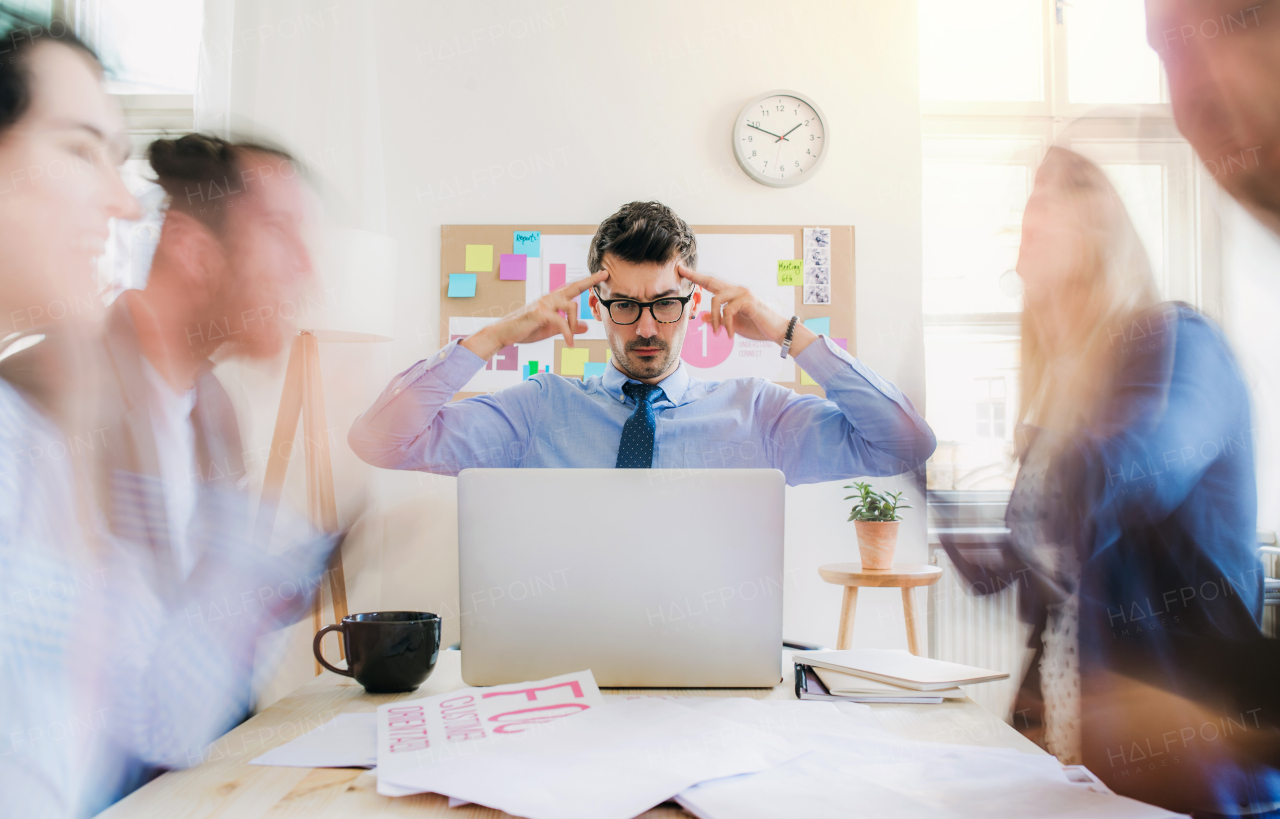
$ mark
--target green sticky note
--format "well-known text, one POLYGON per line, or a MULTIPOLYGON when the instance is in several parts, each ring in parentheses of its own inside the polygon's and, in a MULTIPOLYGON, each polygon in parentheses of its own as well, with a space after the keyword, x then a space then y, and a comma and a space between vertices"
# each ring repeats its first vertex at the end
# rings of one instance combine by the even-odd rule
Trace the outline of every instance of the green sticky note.
POLYGON ((493 268, 493 245, 466 245, 465 272, 491 272, 493 268))
POLYGON ((448 298, 460 298, 475 297, 476 289, 477 276, 473 273, 465 273, 461 274, 449 274, 448 298))
POLYGON ((801 385, 816 386, 821 386, 802 368, 800 369, 801 377, 801 385))
POLYGON ((802 260, 778 260, 777 265, 777 284, 780 286, 799 286, 803 284, 803 275, 802 260))
POLYGON ((584 376, 584 366, 589 360, 590 352, 589 348, 572 348, 564 347, 561 351, 560 376, 584 376))

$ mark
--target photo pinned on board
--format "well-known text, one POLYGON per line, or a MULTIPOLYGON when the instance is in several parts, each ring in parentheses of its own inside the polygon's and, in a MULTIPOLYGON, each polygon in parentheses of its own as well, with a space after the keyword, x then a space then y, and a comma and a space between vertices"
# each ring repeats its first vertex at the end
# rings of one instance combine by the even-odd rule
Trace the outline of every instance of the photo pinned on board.
POLYGON ((804 281, 805 285, 817 285, 830 286, 829 266, 811 266, 805 268, 804 277, 804 281))
POLYGON ((808 228, 803 231, 804 246, 806 250, 813 248, 829 248, 830 244, 830 229, 822 228, 808 228))
POLYGON ((805 265, 821 266, 825 267, 830 265, 830 249, 826 247, 813 247, 805 250, 805 265))
POLYGON ((830 285, 805 285, 803 303, 807 305, 816 304, 820 304, 824 305, 830 303, 830 285))

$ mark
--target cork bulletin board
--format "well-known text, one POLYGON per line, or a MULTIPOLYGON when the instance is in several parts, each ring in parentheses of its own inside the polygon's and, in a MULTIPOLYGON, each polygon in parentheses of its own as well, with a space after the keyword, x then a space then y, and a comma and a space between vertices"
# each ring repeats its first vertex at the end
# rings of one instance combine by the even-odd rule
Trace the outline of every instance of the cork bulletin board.
MULTIPOLYGON (((766 300, 786 315, 794 314, 822 330, 822 319, 829 320, 828 338, 844 341, 850 353, 856 355, 854 240, 853 226, 692 226, 699 241, 698 271, 769 293, 766 300), (811 298, 829 298, 827 303, 804 303, 806 284, 777 287, 777 261, 806 259, 805 229, 815 227, 829 229, 829 273, 816 268, 811 283, 830 279, 825 291, 809 291, 811 298)), ((560 284, 585 276, 585 251, 596 225, 442 225, 440 270, 441 346, 515 310, 560 284)), ((781 361, 776 343, 707 337, 691 323, 682 356, 696 377, 713 380, 740 375, 760 375, 802 393, 823 394, 791 359, 781 361)), ((531 361, 541 370, 574 378, 605 362, 609 353, 601 322, 591 320, 587 337, 577 336, 574 347, 587 351, 564 355, 565 345, 560 335, 534 345, 516 345, 495 355, 488 367, 454 397, 459 399, 512 386, 528 375, 531 361)), ((709 308, 710 294, 704 293, 700 314, 709 308)))

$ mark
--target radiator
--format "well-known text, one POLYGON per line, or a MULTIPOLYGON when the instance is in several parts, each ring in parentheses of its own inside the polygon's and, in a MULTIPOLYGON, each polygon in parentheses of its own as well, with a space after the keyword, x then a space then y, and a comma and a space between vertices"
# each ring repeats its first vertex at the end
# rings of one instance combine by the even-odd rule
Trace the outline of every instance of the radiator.
POLYGON ((942 579, 929 588, 929 657, 1009 673, 1007 680, 964 687, 969 697, 994 714, 1012 724, 1012 706, 1030 654, 1026 646, 1029 628, 1018 620, 1016 587, 1010 586, 996 593, 980 596, 970 593, 963 578, 954 567, 945 552, 940 549, 933 552, 929 561, 943 569, 942 579))

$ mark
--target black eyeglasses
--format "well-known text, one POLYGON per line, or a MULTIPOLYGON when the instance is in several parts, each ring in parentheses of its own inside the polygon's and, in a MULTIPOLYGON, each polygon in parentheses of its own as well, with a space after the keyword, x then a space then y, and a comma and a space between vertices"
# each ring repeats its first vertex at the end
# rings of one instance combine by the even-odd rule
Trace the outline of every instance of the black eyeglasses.
POLYGON ((640 320, 643 308, 648 307, 654 319, 660 323, 674 323, 680 320, 686 305, 692 298, 696 291, 696 287, 687 296, 668 296, 651 302, 641 302, 631 299, 605 299, 599 293, 597 287, 592 289, 600 303, 604 306, 613 322, 619 325, 631 325, 640 320))

